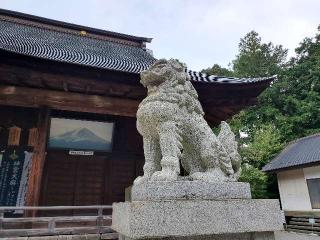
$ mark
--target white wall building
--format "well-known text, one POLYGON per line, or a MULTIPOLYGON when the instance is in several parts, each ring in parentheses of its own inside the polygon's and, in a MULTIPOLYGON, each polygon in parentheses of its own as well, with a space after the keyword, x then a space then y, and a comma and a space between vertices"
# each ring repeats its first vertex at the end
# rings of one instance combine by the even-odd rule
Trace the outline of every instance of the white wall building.
POLYGON ((299 139, 289 144, 279 155, 263 168, 263 171, 276 173, 277 175, 279 189, 282 208, 288 216, 297 212, 305 212, 320 213, 320 134, 314 135, 299 139))

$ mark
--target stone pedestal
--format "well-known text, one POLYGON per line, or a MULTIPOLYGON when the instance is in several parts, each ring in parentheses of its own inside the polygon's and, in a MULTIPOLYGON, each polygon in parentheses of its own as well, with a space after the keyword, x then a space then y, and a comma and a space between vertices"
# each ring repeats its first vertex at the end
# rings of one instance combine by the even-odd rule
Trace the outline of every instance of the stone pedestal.
POLYGON ((227 240, 225 239, 240 240, 269 240, 274 239, 274 231, 282 230, 282 219, 278 200, 250 199, 250 189, 248 184, 235 182, 217 183, 209 183, 194 181, 180 181, 175 182, 152 182, 132 187, 132 202, 117 203, 113 204, 112 228, 119 233, 123 239, 185 239, 192 240, 198 239, 227 240))

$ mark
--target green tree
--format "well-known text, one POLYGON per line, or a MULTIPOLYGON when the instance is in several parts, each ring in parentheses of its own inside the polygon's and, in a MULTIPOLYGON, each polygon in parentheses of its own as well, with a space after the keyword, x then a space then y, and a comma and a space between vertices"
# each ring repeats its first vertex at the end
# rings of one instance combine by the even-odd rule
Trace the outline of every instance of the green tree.
POLYGON ((251 191, 253 199, 254 198, 266 198, 267 194, 268 194, 267 189, 267 185, 268 177, 265 173, 249 164, 243 164, 242 167, 241 175, 240 176, 239 181, 243 182, 247 182, 250 183, 251 191))
POLYGON ((251 186, 252 190, 252 194, 254 198, 277 198, 278 196, 277 192, 278 192, 277 182, 274 175, 267 175, 261 171, 261 168, 277 155, 283 147, 283 143, 281 141, 280 133, 273 125, 269 124, 269 125, 262 126, 259 130, 255 131, 253 135, 251 140, 241 145, 239 150, 242 157, 243 165, 243 172, 241 175, 240 180, 249 182, 251 186))
POLYGON ((241 77, 255 77, 268 76, 278 74, 285 65, 286 64, 287 50, 280 45, 274 46, 271 42, 267 43, 262 43, 261 38, 256 31, 250 31, 245 37, 240 40, 239 47, 239 53, 233 61, 233 69, 236 76, 241 77))
POLYGON ((268 174, 267 178, 260 176, 259 169, 273 158, 289 141, 311 134, 320 132, 320 26, 318 32, 314 38, 305 38, 296 50, 297 56, 287 63, 283 60, 286 53, 280 46, 274 47, 272 43, 266 44, 262 44, 259 35, 253 32, 248 34, 241 41, 239 47, 239 54, 234 62, 234 71, 237 76, 253 76, 278 74, 278 80, 274 81, 271 86, 264 91, 258 99, 258 104, 243 111, 232 119, 230 123, 234 130, 244 132, 248 134, 247 138, 240 140, 241 144, 240 153, 244 160, 244 163, 252 167, 248 170, 244 170, 243 175, 240 179, 248 181, 252 184, 255 181, 259 182, 259 186, 253 184, 253 195, 256 197, 274 197, 277 192, 276 180, 274 176, 268 174), (260 54, 265 50, 265 54, 260 54))
POLYGON ((272 125, 265 125, 260 129, 254 132, 253 136, 251 141, 245 144, 245 142, 240 148, 240 154, 242 155, 243 163, 247 163, 251 165, 256 168, 260 169, 269 162, 270 159, 276 156, 283 147, 279 131, 272 125))
POLYGON ((238 127, 246 130, 251 136, 263 126, 272 123, 279 131, 282 142, 287 142, 320 131, 320 40, 319 31, 314 38, 308 38, 304 39, 300 46, 296 49, 297 57, 290 60, 290 64, 285 68, 279 71, 279 76, 277 80, 259 96, 259 104, 248 109, 235 117, 235 121, 238 127))
POLYGON ((201 71, 208 74, 208 75, 212 75, 223 76, 232 77, 234 75, 233 71, 226 68, 224 68, 217 64, 215 64, 210 68, 208 68, 201 71))
POLYGON ((240 40, 239 49, 239 53, 233 62, 233 71, 224 69, 217 65, 203 71, 210 74, 221 75, 226 75, 238 77, 251 77, 278 75, 278 79, 272 82, 271 86, 264 91, 258 98, 258 104, 242 111, 230 120, 230 125, 232 129, 236 134, 240 145, 239 151, 243 159, 243 171, 239 180, 251 182, 252 188, 253 196, 257 198, 275 197, 277 194, 277 186, 275 176, 261 172, 261 168, 266 164, 289 142, 295 139, 311 134, 320 132, 320 25, 314 38, 305 38, 296 49, 296 57, 286 61, 287 51, 280 45, 275 45, 271 43, 263 43, 258 33, 251 31, 245 37, 240 40), (241 139, 240 135, 248 135, 241 139), (230 72, 225 73, 226 70, 230 72))

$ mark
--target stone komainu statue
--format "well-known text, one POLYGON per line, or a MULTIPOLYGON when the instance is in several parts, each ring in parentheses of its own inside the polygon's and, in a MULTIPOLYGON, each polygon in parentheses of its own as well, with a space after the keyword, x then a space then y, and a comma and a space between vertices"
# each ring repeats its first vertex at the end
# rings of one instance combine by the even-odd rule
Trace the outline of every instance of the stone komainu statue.
POLYGON ((180 169, 180 163, 189 175, 186 179, 209 181, 237 181, 240 171, 240 157, 237 151, 237 144, 235 137, 227 123, 222 122, 221 126, 221 130, 218 136, 215 135, 203 117, 204 113, 199 101, 197 93, 187 76, 184 65, 176 60, 169 60, 161 59, 154 63, 148 70, 141 73, 141 82, 148 90, 148 95, 141 103, 137 112, 137 128, 139 132, 143 137, 145 159, 144 172, 143 176, 136 179, 135 184, 147 181, 173 181, 179 179, 180 169))

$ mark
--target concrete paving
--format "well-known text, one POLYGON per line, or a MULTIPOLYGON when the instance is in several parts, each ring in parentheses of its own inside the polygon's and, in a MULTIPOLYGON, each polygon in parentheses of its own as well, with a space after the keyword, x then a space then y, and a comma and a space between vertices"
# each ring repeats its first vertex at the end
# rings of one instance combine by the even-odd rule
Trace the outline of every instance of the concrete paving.
POLYGON ((299 233, 283 231, 277 231, 279 232, 275 232, 275 240, 320 240, 320 236, 308 234, 299 233))

